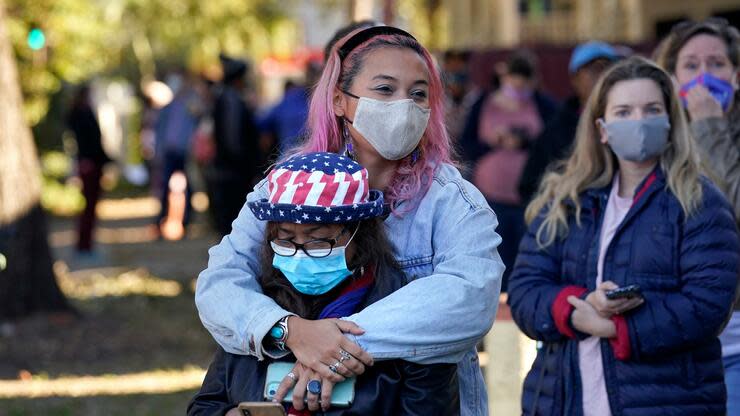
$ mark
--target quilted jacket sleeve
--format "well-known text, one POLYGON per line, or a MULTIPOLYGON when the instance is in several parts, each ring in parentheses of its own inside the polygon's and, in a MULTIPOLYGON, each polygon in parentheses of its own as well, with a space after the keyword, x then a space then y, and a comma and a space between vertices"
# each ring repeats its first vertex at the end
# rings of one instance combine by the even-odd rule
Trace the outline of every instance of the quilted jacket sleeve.
POLYGON ((677 291, 667 291, 647 296, 643 306, 627 317, 632 358, 638 360, 642 357, 649 357, 679 351, 705 342, 718 335, 731 311, 740 269, 740 243, 732 212, 728 202, 714 185, 704 180, 703 201, 697 212, 685 220, 682 226, 682 235, 677 254, 681 284, 677 291))
POLYGON ((536 237, 537 230, 542 222, 542 213, 529 227, 521 242, 517 259, 509 281, 508 300, 513 318, 521 330, 529 337, 537 340, 553 342, 568 339, 559 329, 553 316, 553 306, 558 295, 568 286, 562 282, 560 274, 561 255, 560 244, 557 239, 553 244, 543 248, 539 246, 536 237))

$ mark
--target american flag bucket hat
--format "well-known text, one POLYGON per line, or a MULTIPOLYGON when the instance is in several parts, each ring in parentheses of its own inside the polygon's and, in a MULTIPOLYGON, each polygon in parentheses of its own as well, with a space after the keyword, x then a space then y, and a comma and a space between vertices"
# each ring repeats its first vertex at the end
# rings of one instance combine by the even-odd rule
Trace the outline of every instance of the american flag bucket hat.
POLYGON ((300 223, 317 223, 326 224, 355 222, 383 215, 383 196, 381 191, 368 189, 368 171, 353 160, 335 153, 320 152, 295 156, 290 159, 275 166, 267 175, 269 198, 247 203, 249 208, 258 219, 266 221, 300 223))

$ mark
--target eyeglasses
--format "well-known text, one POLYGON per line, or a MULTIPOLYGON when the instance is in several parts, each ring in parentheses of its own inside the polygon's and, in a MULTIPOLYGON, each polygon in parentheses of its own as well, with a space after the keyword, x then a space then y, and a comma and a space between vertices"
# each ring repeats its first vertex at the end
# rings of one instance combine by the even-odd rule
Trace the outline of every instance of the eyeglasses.
POLYGON ((308 256, 314 258, 321 258, 329 256, 343 234, 349 231, 345 226, 334 238, 324 238, 312 240, 304 243, 297 243, 291 240, 277 239, 271 240, 270 244, 272 249, 278 256, 289 257, 295 256, 299 249, 303 251, 308 256))

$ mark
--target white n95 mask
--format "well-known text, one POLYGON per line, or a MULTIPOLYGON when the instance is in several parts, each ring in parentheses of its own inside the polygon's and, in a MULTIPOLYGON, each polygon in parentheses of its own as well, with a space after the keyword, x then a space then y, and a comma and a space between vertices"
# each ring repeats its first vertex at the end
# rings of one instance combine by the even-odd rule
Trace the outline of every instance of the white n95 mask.
POLYGON ((352 125, 373 147, 384 158, 390 160, 400 160, 412 153, 419 143, 426 129, 430 115, 430 109, 423 109, 411 99, 406 99, 391 101, 383 101, 365 97, 359 97, 345 91, 345 94, 358 99, 354 120, 347 119, 352 125))

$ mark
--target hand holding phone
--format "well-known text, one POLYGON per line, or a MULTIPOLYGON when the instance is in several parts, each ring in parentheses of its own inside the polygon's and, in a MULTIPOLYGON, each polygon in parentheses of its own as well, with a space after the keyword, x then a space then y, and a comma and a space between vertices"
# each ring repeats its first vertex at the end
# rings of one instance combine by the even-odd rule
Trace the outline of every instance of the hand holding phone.
MULTIPOLYGON (((293 368, 296 363, 279 361, 268 364, 264 394, 265 400, 272 400, 277 392, 281 382, 293 368)), ((342 407, 347 407, 351 406, 354 400, 356 378, 352 377, 334 385, 330 402, 331 406, 342 407)), ((293 398, 293 389, 291 388, 283 399, 283 402, 292 402, 293 398)))
POLYGON ((611 290, 606 291, 605 294, 606 298, 610 300, 625 299, 642 298, 641 290, 640 286, 636 284, 626 286, 621 287, 611 290))
POLYGON ((599 284, 597 288, 586 296, 585 300, 604 318, 610 318, 614 315, 622 314, 635 308, 642 304, 644 301, 641 294, 640 287, 636 285, 621 287, 611 281, 606 281, 599 284))

